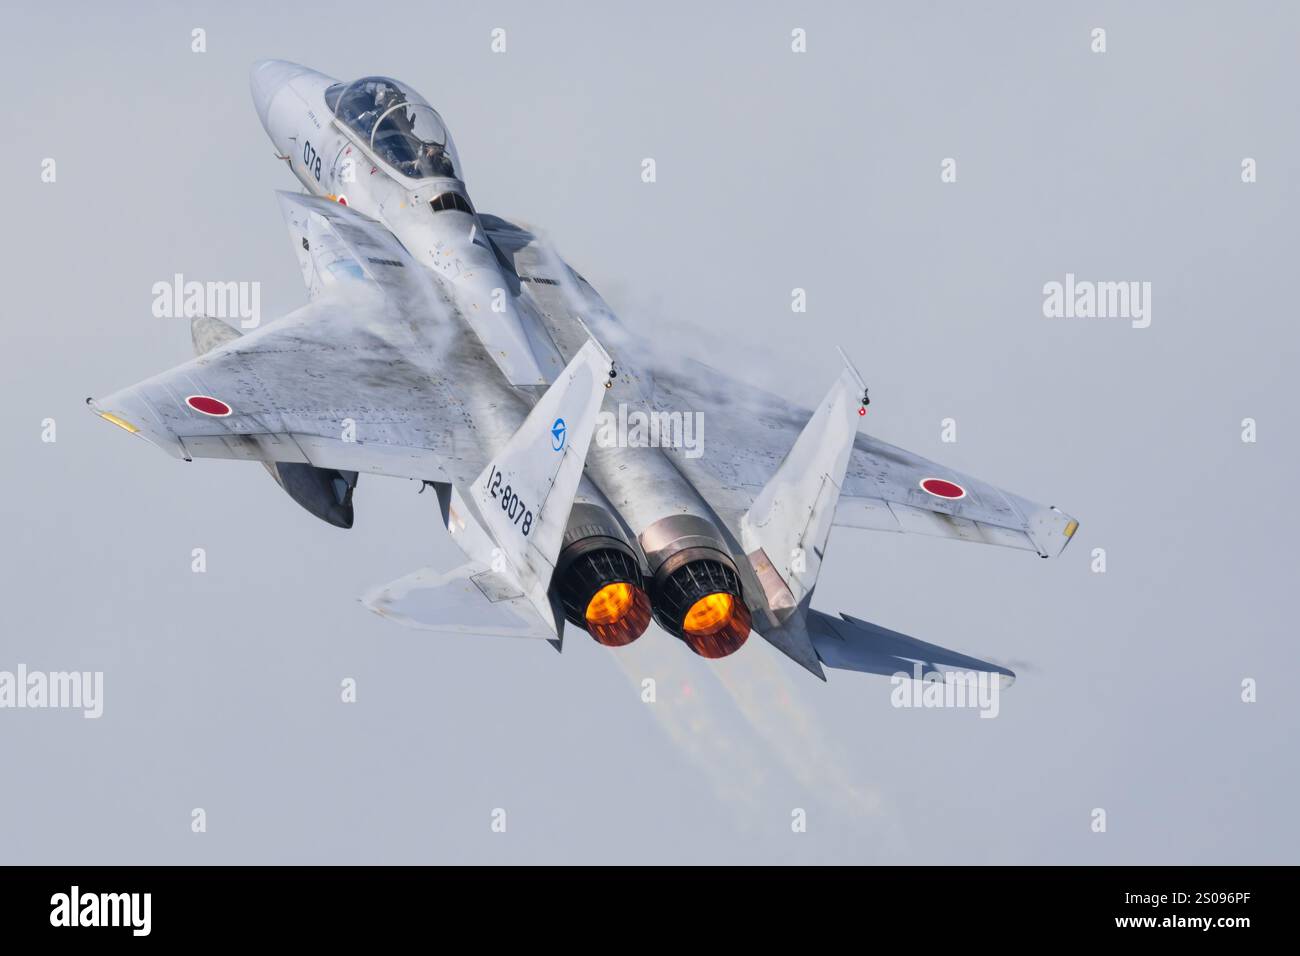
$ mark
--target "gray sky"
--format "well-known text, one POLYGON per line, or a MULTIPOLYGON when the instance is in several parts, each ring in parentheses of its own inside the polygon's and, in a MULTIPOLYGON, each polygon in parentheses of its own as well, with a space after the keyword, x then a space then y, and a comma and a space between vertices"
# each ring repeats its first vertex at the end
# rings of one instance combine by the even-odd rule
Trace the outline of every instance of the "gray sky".
POLYGON ((1295 619, 1282 601, 1294 588, 1296 438, 1295 333, 1297 11, 1284 4, 885 4, 651 4, 580 14, 577 5, 285 4, 22 4, 3 31, 6 334, 0 406, 4 477, 0 669, 104 671, 104 714, 0 709, 0 863, 379 862, 1296 863, 1295 619), (176 461, 96 420, 81 403, 188 359, 188 322, 151 316, 152 284, 172 277, 260 282, 264 316, 280 316, 306 298, 272 191, 296 187, 262 130, 247 93, 248 66, 259 57, 289 58, 342 78, 384 72, 421 90, 450 124, 477 208, 539 224, 630 325, 807 406, 837 374, 836 343, 853 355, 871 385, 873 434, 1080 517, 1082 529, 1060 560, 936 539, 837 530, 814 604, 1011 664, 1021 675, 992 721, 971 711, 894 709, 887 680, 835 671, 822 686, 756 637, 733 659, 705 663, 656 629, 621 653, 572 635, 562 656, 539 644, 408 632, 368 613, 355 596, 424 564, 450 568, 459 555, 412 482, 361 478, 355 530, 340 533, 302 512, 252 464, 176 461), (1043 317, 1043 285, 1066 276, 1152 283, 1152 323, 1043 317), (639 680, 656 677, 660 700, 642 704, 639 680), (791 315, 792 288, 807 289, 808 314, 791 315), (207 30, 207 53, 190 53, 191 28, 207 30), (507 30, 507 53, 490 53, 491 28, 507 30), (1242 158, 1258 160, 1258 183, 1241 183, 1242 158), (944 157, 957 159, 957 183, 939 182, 944 157), (958 442, 940 442, 940 420, 956 419, 958 442), (1258 420, 1258 442, 1241 442, 1242 418, 1258 420), (1107 52, 1090 52, 1092 28, 1107 29, 1107 52), (656 159, 658 182, 640 182, 642 158, 656 159), (807 30, 807 53, 790 52, 793 28, 807 30), (358 681, 357 704, 338 700, 347 677, 358 681), (792 809, 807 810, 807 833, 791 833, 792 809), (44 157, 57 159, 57 182, 40 182, 44 157), (194 807, 207 811, 207 833, 190 832, 194 807), (1258 681, 1258 702, 1241 702, 1243 679, 1258 681), (1107 573, 1091 572, 1092 549, 1106 549, 1107 573), (202 547, 209 570, 191 573, 191 549, 202 547), (57 442, 41 442, 42 419, 57 420, 57 442), (1092 809, 1106 809, 1107 832, 1091 832, 1092 809), (489 830, 496 807, 507 810, 507 833, 489 830))

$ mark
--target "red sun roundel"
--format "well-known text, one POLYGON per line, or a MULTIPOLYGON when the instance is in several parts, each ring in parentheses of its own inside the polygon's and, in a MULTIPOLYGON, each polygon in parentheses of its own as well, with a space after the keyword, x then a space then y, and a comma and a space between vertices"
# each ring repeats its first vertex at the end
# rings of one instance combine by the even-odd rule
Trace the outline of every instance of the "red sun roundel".
POLYGON ((210 396, 198 395, 191 395, 186 398, 186 404, 193 409, 205 415, 216 417, 225 417, 232 414, 232 409, 228 404, 210 396))
POLYGON ((924 491, 933 496, 952 500, 964 498, 967 493, 963 487, 955 483, 942 479, 930 477, 922 480, 918 483, 924 491))

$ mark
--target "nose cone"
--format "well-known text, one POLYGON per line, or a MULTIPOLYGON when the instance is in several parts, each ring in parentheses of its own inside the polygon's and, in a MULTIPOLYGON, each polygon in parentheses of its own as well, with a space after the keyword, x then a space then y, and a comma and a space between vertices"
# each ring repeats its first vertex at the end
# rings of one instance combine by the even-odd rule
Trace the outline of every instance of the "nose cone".
POLYGON ((312 71, 300 65, 282 60, 262 60, 255 62, 250 72, 250 89, 253 101, 263 126, 269 130, 268 119, 271 102, 293 77, 312 71))

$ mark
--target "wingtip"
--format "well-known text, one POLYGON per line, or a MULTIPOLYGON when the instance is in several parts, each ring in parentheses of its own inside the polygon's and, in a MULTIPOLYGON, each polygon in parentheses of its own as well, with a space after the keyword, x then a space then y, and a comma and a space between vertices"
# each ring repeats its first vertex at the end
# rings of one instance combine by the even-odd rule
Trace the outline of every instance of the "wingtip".
POLYGON ((1048 506, 1030 514, 1027 519, 1025 531, 1038 554, 1042 558, 1059 557, 1076 535, 1080 524, 1078 520, 1055 506, 1048 506))
POLYGON ((100 407, 97 401, 92 397, 87 397, 86 404, 94 415, 130 433, 144 437, 139 427, 132 422, 121 416, 100 407))

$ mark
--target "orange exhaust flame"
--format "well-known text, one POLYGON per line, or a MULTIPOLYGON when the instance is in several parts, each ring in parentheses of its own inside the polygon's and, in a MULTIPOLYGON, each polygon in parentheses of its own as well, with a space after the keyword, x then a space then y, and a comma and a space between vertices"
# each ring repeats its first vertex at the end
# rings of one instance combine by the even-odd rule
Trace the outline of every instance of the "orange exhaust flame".
POLYGON ((689 647, 700 656, 711 659, 724 657, 736 652, 745 642, 751 629, 751 617, 745 604, 724 592, 714 592, 698 599, 687 612, 682 623, 683 635, 689 647))
POLYGON ((602 645, 615 647, 629 644, 644 633, 651 619, 651 607, 649 599, 643 590, 625 582, 615 582, 604 586, 592 597, 586 609, 585 616, 588 632, 602 645))

